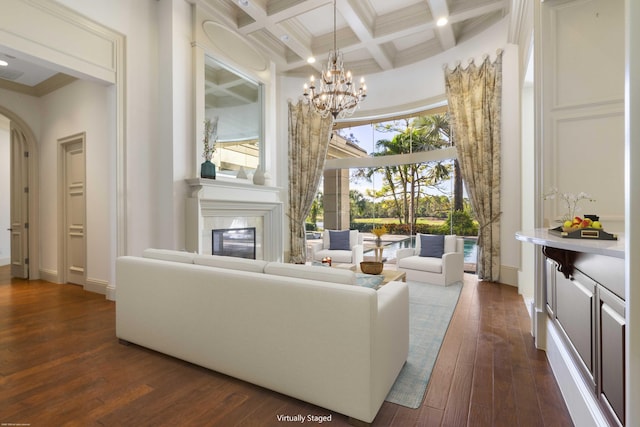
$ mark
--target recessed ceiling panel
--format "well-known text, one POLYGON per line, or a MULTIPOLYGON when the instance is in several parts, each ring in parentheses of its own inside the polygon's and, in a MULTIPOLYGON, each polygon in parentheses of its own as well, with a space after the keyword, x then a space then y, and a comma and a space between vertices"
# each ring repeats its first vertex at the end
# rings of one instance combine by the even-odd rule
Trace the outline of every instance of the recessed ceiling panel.
POLYGON ((427 42, 435 37, 433 30, 429 30, 419 33, 415 33, 404 37, 398 38, 393 41, 394 47, 398 50, 403 50, 408 49, 427 42))
MULTIPOLYGON (((325 6, 310 10, 303 14, 297 16, 296 18, 302 26, 306 28, 309 33, 315 37, 321 36, 325 34, 333 32, 333 5, 330 3, 325 6)), ((338 10, 336 14, 336 25, 337 29, 343 28, 346 26, 346 22, 338 10)))
POLYGON ((397 10, 406 8, 406 7, 421 3, 426 5, 425 0, 392 0, 394 1, 386 0, 369 0, 373 8, 378 16, 383 15, 397 11, 397 10))

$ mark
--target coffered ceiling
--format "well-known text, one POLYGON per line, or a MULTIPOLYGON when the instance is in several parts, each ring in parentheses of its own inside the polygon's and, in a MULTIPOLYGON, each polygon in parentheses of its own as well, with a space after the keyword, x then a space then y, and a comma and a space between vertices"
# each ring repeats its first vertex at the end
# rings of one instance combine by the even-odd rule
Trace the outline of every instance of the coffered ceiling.
MULTIPOLYGON (((389 70, 423 60, 453 47, 495 23, 509 13, 511 0, 337 0, 336 27, 336 45, 344 54, 345 65, 357 76, 389 70), (444 16, 449 22, 440 28, 436 22, 444 16)), ((210 9, 230 26, 261 48, 259 50, 275 62, 278 73, 293 76, 307 76, 322 69, 334 44, 334 30, 333 0, 201 0, 202 4, 210 9), (307 64, 307 59, 313 55, 317 60, 313 65, 307 64)))
MULTIPOLYGON (((357 77, 401 67, 430 57, 453 47, 477 34, 498 21, 510 12, 512 0, 336 0, 336 45, 343 53, 346 67, 357 77), (440 17, 447 17, 448 23, 440 28, 436 23, 440 17)), ((195 0, 225 24, 244 36, 266 57, 275 62, 277 73, 292 76, 308 77, 321 71, 334 44, 333 21, 333 0, 195 0), (306 62, 313 55, 317 60, 312 66, 306 62)), ((10 66, 0 66, 0 87, 40 96, 69 83, 74 78, 13 55, 0 45, 0 59, 8 61, 10 66)))

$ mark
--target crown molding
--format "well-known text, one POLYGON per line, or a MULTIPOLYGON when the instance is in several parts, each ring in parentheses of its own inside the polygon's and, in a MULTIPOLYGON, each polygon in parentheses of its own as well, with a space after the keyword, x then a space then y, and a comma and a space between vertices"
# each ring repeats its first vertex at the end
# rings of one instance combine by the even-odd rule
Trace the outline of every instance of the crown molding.
POLYGON ((77 80, 77 78, 61 73, 57 73, 57 74, 34 86, 31 86, 2 79, 0 79, 0 88, 36 97, 41 97, 53 92, 77 80))

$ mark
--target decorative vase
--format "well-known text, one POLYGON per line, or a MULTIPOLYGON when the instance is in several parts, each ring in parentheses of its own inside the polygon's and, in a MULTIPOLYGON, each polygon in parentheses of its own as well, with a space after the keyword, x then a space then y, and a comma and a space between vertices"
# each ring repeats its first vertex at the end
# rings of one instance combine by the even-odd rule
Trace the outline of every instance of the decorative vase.
POLYGON ((263 169, 259 166, 258 166, 253 176, 253 183, 256 185, 264 185, 265 183, 265 174, 263 169))
POLYGON ((376 247, 380 247, 382 246, 382 242, 381 237, 377 236, 379 237, 376 237, 375 242, 376 247))
POLYGON ((209 160, 204 160, 206 161, 201 164, 201 169, 200 174, 201 178, 216 179, 216 167, 214 163, 213 163, 209 160))
POLYGON ((236 178, 241 179, 247 179, 246 171, 245 171, 243 166, 240 166, 240 167, 237 173, 236 178))

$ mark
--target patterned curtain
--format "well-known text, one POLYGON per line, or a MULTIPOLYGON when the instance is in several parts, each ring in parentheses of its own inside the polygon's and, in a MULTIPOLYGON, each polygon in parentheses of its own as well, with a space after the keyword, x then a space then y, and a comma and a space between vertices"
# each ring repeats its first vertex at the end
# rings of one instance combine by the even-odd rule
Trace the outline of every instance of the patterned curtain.
POLYGON ((487 54, 479 67, 472 61, 465 70, 458 64, 454 70, 445 67, 445 81, 453 139, 457 150, 462 175, 470 198, 470 202, 477 216, 480 228, 478 240, 479 253, 477 267, 478 278, 482 280, 498 281, 500 272, 500 234, 501 128, 502 50, 499 50, 495 61, 491 63, 487 54))
POLYGON ((330 140, 333 123, 333 119, 330 114, 327 118, 323 118, 311 108, 309 104, 298 101, 297 105, 289 104, 289 200, 290 240, 291 250, 289 263, 306 263, 306 239, 305 220, 311 208, 323 171, 330 140))

